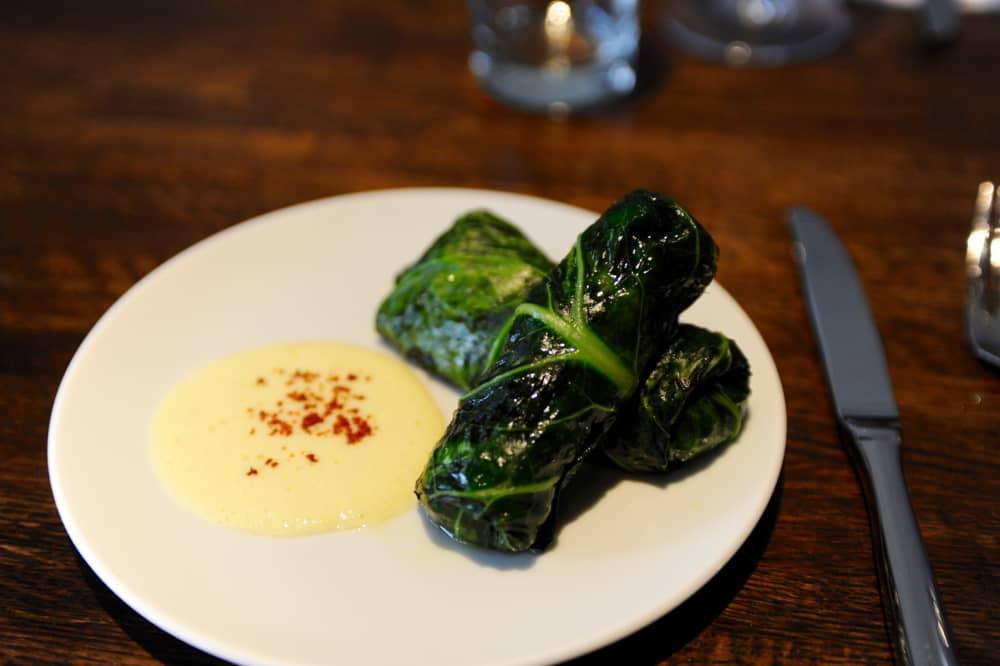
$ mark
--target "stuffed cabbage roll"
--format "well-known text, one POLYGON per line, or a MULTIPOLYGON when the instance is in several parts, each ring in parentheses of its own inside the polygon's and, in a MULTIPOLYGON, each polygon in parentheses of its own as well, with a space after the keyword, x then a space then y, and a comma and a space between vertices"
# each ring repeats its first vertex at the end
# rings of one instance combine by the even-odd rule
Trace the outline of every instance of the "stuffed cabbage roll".
POLYGON ((377 331, 403 354, 424 368, 463 389, 471 388, 482 373, 498 333, 533 285, 542 281, 554 264, 515 227, 488 211, 473 211, 459 218, 453 226, 438 238, 417 262, 400 273, 394 288, 378 309, 376 323, 377 331))
POLYGON ((653 193, 638 190, 621 199, 579 236, 567 257, 514 310, 490 356, 488 368, 477 386, 461 398, 459 407, 416 485, 416 494, 427 517, 455 539, 507 552, 546 546, 559 494, 611 425, 620 406, 636 394, 642 378, 677 329, 677 316, 700 295, 714 275, 718 248, 705 230, 677 203, 653 193))
POLYGON ((610 432, 601 442, 601 449, 610 460, 623 469, 642 472, 664 471, 734 438, 741 431, 749 388, 750 369, 747 360, 734 341, 721 334, 692 325, 682 324, 648 376, 635 401, 621 410, 629 418, 619 418, 610 432))
MULTIPOLYGON (((515 227, 492 214, 480 210, 463 216, 431 246, 422 258, 400 275, 396 288, 379 311, 378 328, 389 341, 410 358, 423 359, 422 366, 456 386, 469 388, 484 368, 486 359, 515 306, 524 301, 531 287, 543 278, 536 268, 555 265, 515 227), (470 293, 450 288, 454 285, 497 284, 497 265, 517 267, 520 261, 523 279, 470 293), (440 282, 447 297, 436 296, 419 287, 440 282), (450 254, 452 261, 440 261, 443 254, 450 254)), ((639 395, 619 413, 614 428, 599 444, 613 464, 631 472, 661 472, 735 437, 742 427, 744 405, 749 393, 749 367, 735 342, 720 334, 682 325, 678 337, 672 339, 651 373, 642 382, 639 395)))

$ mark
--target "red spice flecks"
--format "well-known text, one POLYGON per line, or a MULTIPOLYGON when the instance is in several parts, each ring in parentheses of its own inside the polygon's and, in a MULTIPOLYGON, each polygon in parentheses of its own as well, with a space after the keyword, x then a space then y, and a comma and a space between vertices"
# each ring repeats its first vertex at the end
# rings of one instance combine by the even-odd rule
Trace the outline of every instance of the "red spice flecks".
POLYGON ((345 403, 340 400, 348 400, 350 396, 350 390, 347 386, 337 386, 333 387, 333 394, 331 398, 325 405, 324 416, 328 416, 336 410, 344 409, 345 403))
POLYGON ((323 417, 318 414, 314 412, 311 412, 302 419, 301 425, 302 429, 308 432, 311 427, 323 421, 323 417))
POLYGON ((355 416, 351 419, 354 426, 354 431, 348 434, 348 444, 354 444, 371 435, 374 432, 368 420, 359 416, 355 416))
POLYGON ((334 422, 333 429, 334 434, 341 434, 350 427, 350 423, 348 419, 342 414, 338 414, 334 422))
POLYGON ((265 465, 269 467, 274 468, 278 466, 278 462, 274 460, 275 459, 269 457, 265 462, 265 465))
POLYGON ((318 459, 314 453, 308 453, 307 452, 306 457, 310 462, 314 463, 318 462, 318 459))
POLYGON ((292 435, 293 427, 289 423, 281 419, 276 415, 271 415, 270 419, 266 422, 271 429, 269 433, 271 435, 279 434, 277 435, 288 436, 292 435))
MULTIPOLYGON (((275 367, 271 372, 258 378, 268 385, 273 381, 278 384, 284 379, 284 384, 289 387, 279 399, 275 399, 270 410, 264 404, 247 407, 247 415, 267 426, 267 435, 287 437, 299 433, 314 437, 340 436, 349 444, 356 444, 374 433, 375 425, 370 415, 365 415, 359 408, 365 396, 353 392, 348 382, 370 381, 371 377, 363 372, 352 372, 342 375, 330 373, 326 374, 300 369, 293 371, 275 367), (315 427, 321 423, 330 424, 329 427, 315 427), (339 384, 342 377, 345 381, 339 384)), ((251 429, 252 435, 257 429, 251 429)))
POLYGON ((355 444, 367 437, 373 434, 373 429, 371 424, 367 419, 357 415, 349 419, 342 414, 338 414, 334 422, 332 430, 334 434, 343 435, 347 440, 348 444, 355 444))
POLYGON ((263 377, 258 377, 256 380, 256 385, 261 386, 266 386, 267 384, 267 380, 263 377))
POLYGON ((254 467, 250 467, 246 473, 246 476, 253 476, 258 474, 258 470, 254 467))
POLYGON ((286 381, 286 385, 290 385, 298 380, 308 384, 316 380, 319 376, 317 373, 309 371, 295 370, 290 378, 286 381))

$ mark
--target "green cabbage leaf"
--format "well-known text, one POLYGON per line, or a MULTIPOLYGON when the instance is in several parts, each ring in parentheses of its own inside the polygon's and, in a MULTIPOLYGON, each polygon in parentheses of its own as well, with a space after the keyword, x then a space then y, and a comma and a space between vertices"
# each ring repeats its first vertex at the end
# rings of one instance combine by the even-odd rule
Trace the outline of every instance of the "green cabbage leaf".
POLYGON ((722 334, 692 325, 682 324, 660 357, 633 403, 621 410, 623 416, 617 419, 613 428, 601 443, 601 451, 621 469, 640 472, 661 472, 704 453, 736 437, 742 428, 749 388, 750 369, 747 360, 734 341, 722 334))
POLYGON ((568 256, 530 290, 503 325, 486 358, 487 369, 465 395, 415 487, 422 508, 429 519, 454 538, 477 545, 512 552, 544 547, 551 537, 557 499, 579 467, 609 431, 619 412, 636 394, 659 355, 678 331, 677 316, 699 296, 714 275, 718 251, 711 237, 681 206, 661 195, 637 190, 615 204, 578 237, 568 256))
POLYGON ((482 374, 499 332, 532 287, 541 282, 554 264, 513 225, 487 211, 473 211, 461 217, 427 249, 417 261, 397 276, 394 288, 378 308, 375 328, 392 345, 417 364, 463 389, 472 388, 482 374))

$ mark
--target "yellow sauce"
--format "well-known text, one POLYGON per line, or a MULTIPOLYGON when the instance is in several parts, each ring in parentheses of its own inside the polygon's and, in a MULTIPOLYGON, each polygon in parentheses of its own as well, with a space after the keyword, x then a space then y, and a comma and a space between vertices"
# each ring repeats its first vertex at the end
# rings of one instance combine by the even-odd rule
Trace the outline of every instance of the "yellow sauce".
POLYGON ((413 484, 445 427, 441 413, 417 377, 400 360, 369 349, 337 343, 290 343, 271 345, 212 362, 180 382, 161 401, 151 425, 151 455, 154 469, 171 496, 200 515, 233 529, 267 535, 297 535, 356 528, 382 522, 414 505, 413 484))

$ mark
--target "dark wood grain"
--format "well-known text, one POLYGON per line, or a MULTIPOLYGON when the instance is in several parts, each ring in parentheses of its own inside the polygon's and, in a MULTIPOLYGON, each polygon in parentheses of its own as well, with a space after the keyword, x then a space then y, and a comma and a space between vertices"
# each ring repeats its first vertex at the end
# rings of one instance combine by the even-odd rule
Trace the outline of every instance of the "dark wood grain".
POLYGON ((963 664, 993 664, 1000 653, 997 443, 1000 439, 1000 376, 971 358, 962 335, 963 249, 975 184, 1000 172, 1000 18, 969 17, 957 45, 931 53, 922 48, 911 15, 856 8, 857 32, 849 48, 819 63, 776 70, 731 70, 701 63, 664 47, 655 36, 655 6, 647 7, 643 89, 636 98, 597 115, 557 120, 512 111, 483 95, 466 70, 466 20, 463 3, 339 1, 247 4, 236 0, 84 3, 13 1, 0 4, 0 372, 0 658, 11 663, 123 663, 214 661, 160 631, 120 602, 76 555, 54 508, 45 467, 47 423, 59 377, 90 326, 135 281, 168 257, 203 237, 259 213, 308 199, 367 189, 422 185, 474 186, 531 193, 599 210, 628 189, 644 185, 676 196, 707 225, 723 249, 719 278, 754 319, 774 354, 788 403, 788 446, 781 482, 760 526, 723 571, 684 605, 637 634, 581 662, 884 664, 891 659, 875 575, 867 515, 856 477, 840 444, 796 278, 782 212, 793 203, 808 203, 827 217, 853 254, 884 339, 904 426, 904 469, 963 664))

